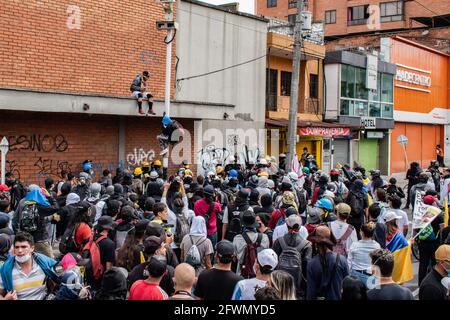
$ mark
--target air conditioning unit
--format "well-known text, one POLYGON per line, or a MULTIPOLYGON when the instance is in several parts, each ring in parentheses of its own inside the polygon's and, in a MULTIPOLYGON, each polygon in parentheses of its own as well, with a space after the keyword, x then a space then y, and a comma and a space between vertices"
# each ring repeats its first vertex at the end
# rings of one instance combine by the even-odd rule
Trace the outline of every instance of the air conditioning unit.
POLYGON ((173 21, 157 21, 156 24, 156 28, 159 30, 171 30, 178 29, 178 23, 173 21))

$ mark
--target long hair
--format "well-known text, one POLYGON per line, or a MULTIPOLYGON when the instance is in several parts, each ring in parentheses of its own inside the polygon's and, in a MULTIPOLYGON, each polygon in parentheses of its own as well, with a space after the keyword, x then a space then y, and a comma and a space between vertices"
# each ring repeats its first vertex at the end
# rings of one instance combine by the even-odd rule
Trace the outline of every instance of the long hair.
POLYGON ((271 286, 277 290, 282 301, 283 300, 297 300, 296 294, 296 290, 293 277, 288 273, 284 271, 280 270, 274 270, 270 276, 270 280, 271 286))
POLYGON ((135 267, 135 255, 134 255, 142 241, 144 237, 145 230, 140 231, 136 231, 136 228, 132 232, 128 233, 123 245, 118 251, 117 260, 117 266, 122 267, 130 271, 135 267))

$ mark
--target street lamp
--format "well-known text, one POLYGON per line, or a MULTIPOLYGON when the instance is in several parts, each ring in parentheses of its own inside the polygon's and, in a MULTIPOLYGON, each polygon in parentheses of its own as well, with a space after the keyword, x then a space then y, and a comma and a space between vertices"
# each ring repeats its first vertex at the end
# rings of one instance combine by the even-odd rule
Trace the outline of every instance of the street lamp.
POLYGON ((5 137, 4 136, 0 143, 1 161, 1 184, 5 184, 6 156, 6 155, 9 150, 9 143, 7 138, 5 137))

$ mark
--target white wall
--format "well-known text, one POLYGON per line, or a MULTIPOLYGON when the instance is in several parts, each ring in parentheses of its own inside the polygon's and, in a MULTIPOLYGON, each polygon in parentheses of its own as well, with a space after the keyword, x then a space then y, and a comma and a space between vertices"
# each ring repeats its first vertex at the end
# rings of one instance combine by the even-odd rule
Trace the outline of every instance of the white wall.
POLYGON ((239 11, 251 14, 255 14, 255 1, 253 0, 201 0, 204 2, 216 5, 220 5, 230 3, 238 2, 239 4, 239 11))
POLYGON ((325 67, 325 74, 326 90, 325 94, 326 98, 326 108, 325 119, 329 119, 336 120, 338 117, 340 109, 340 104, 339 100, 340 94, 340 64, 326 64, 325 67))
MULTIPOLYGON (((176 52, 180 60, 178 64, 177 79, 201 74, 235 65, 262 56, 266 55, 267 27, 266 22, 179 0, 177 10, 177 19, 179 26, 177 33, 176 52)), ((181 87, 175 91, 176 100, 182 100, 234 104, 236 109, 229 119, 234 119, 236 114, 245 114, 251 120, 263 123, 265 118, 265 76, 266 60, 264 56, 259 60, 214 74, 180 82, 181 87)))

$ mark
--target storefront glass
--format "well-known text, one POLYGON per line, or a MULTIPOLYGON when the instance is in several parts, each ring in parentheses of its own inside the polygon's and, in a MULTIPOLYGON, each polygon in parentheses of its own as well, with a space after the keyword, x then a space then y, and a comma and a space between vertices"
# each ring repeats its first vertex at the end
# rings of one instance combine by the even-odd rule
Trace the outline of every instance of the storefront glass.
POLYGON ((345 65, 341 65, 341 103, 340 114, 350 116, 366 116, 388 118, 393 118, 393 75, 381 73, 378 73, 378 77, 377 90, 368 90, 366 87, 366 69, 345 65))

